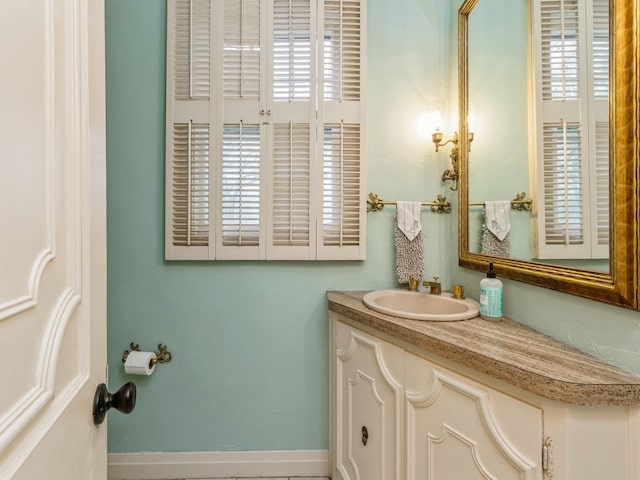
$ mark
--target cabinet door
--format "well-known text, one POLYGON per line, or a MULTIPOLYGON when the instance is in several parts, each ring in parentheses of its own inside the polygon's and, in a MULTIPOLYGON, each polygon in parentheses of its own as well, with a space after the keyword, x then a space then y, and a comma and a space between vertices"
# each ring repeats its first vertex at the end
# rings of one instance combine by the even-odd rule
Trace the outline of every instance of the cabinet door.
POLYGON ((434 480, 452 479, 477 480, 493 479, 500 480, 537 480, 543 478, 540 463, 542 448, 542 414, 541 410, 443 368, 407 352, 405 359, 405 391, 407 446, 407 479, 434 480))
POLYGON ((404 351, 397 347, 336 322, 335 335, 335 365, 334 386, 337 399, 335 407, 335 471, 332 476, 336 480, 401 480, 401 468, 402 386, 404 351))

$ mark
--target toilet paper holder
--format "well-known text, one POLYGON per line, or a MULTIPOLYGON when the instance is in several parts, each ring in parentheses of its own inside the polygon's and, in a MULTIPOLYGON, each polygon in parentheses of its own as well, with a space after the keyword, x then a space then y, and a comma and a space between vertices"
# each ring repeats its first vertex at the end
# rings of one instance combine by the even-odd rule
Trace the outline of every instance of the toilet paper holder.
MULTIPOLYGON (((169 363, 172 359, 172 355, 167 349, 166 345, 158 344, 158 350, 155 354, 155 357, 152 361, 153 365, 160 363, 169 363)), ((128 356, 131 351, 140 351, 139 344, 132 342, 130 344, 130 350, 125 350, 122 357, 122 362, 125 363, 128 356)))

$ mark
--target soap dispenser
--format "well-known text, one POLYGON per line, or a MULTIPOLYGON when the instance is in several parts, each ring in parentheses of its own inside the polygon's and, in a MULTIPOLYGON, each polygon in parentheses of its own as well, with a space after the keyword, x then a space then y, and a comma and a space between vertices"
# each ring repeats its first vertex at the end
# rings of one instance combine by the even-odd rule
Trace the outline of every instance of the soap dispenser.
POLYGON ((481 280, 480 285, 480 314, 482 318, 489 320, 498 321, 503 318, 503 283, 498 279, 491 261, 486 277, 481 280))

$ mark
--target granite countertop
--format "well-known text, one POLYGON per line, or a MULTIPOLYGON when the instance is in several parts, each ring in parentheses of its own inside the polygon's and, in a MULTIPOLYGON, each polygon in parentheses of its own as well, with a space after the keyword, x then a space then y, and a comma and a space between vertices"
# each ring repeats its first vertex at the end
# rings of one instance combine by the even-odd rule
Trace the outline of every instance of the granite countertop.
POLYGON ((354 322, 422 349, 544 397, 566 403, 584 405, 640 405, 640 378, 632 374, 606 363, 530 328, 508 319, 498 322, 488 321, 478 317, 468 320, 452 322, 434 322, 405 319, 376 312, 366 307, 362 301, 363 291, 343 292, 331 291, 327 293, 329 310, 347 317, 354 322))

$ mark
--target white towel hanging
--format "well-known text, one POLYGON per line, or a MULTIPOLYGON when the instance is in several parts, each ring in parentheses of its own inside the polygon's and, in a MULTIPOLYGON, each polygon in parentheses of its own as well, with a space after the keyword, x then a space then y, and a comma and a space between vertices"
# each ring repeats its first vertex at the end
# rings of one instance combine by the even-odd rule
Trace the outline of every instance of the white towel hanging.
POLYGON ((422 229, 420 221, 420 217, 422 206, 421 202, 396 201, 397 213, 397 224, 395 228, 396 266, 396 275, 399 283, 406 283, 412 278, 417 280, 421 279, 424 273, 424 251, 422 229))
POLYGON ((422 206, 421 202, 396 201, 397 221, 398 228, 403 232, 409 241, 412 241, 422 229, 420 221, 420 217, 422 206))
POLYGON ((500 241, 504 240, 506 236, 509 232, 511 227, 509 218, 509 214, 511 209, 511 200, 506 200, 504 201, 485 201, 485 222, 486 226, 500 241))

